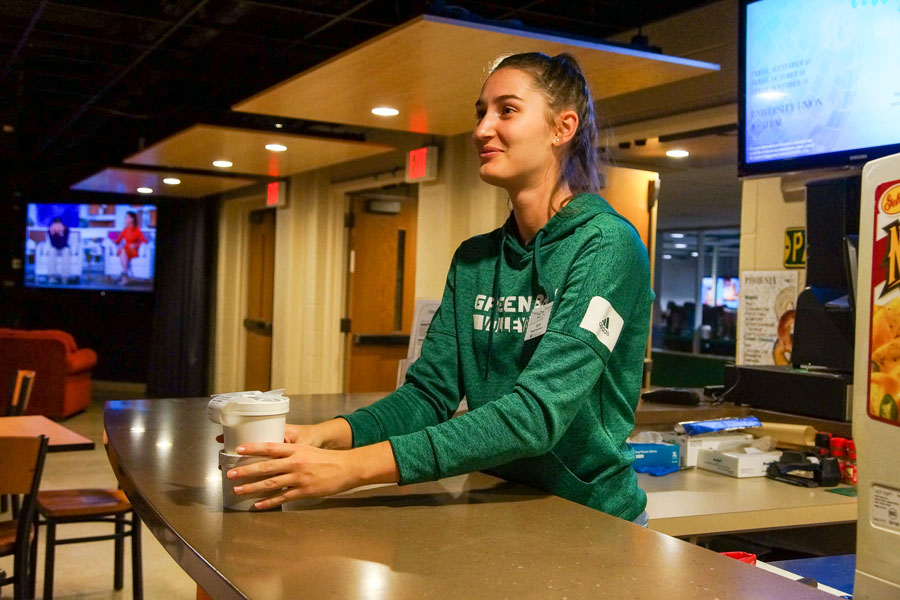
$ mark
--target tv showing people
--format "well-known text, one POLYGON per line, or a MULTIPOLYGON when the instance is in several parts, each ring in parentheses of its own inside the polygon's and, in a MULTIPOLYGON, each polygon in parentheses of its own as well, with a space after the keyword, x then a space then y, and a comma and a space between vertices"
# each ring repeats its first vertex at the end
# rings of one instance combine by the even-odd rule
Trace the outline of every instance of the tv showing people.
POLYGON ((103 204, 29 203, 27 207, 27 217, 25 251, 25 285, 29 287, 99 290, 152 291, 154 283, 157 207, 153 205, 103 204))
POLYGON ((732 309, 738 309, 739 300, 740 280, 736 277, 703 277, 701 281, 701 294, 702 304, 706 306, 723 306, 732 309))
POLYGON ((743 41, 742 173, 751 174, 860 163, 897 151, 900 145, 900 61, 887 59, 900 56, 900 11, 896 2, 853 0, 823 2, 819 0, 745 0, 742 15, 745 34, 743 41))

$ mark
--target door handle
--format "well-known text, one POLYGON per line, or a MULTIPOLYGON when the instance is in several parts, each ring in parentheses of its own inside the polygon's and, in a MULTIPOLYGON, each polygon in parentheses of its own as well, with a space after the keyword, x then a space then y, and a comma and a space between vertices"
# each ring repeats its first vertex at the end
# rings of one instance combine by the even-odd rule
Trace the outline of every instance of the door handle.
POLYGON ((243 321, 244 328, 249 332, 265 336, 272 337, 273 327, 272 322, 249 318, 245 318, 243 321))
POLYGON ((354 345, 380 345, 405 346, 409 344, 410 336, 403 334, 355 334, 353 337, 354 345))

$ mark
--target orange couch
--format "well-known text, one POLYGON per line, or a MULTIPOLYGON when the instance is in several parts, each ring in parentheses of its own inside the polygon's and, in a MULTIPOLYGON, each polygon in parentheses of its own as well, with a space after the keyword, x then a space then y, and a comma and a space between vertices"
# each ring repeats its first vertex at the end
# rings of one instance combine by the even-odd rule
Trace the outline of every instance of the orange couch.
MULTIPOLYGON (((26 414, 39 414, 55 418, 64 418, 83 410, 91 403, 91 371, 97 362, 97 355, 92 349, 78 349, 72 335, 60 330, 32 330, 0 329, 0 393, 7 394, 17 369, 30 369, 36 371, 35 381, 26 414)), ((6 398, 0 405, 0 412, 5 412, 6 398)))

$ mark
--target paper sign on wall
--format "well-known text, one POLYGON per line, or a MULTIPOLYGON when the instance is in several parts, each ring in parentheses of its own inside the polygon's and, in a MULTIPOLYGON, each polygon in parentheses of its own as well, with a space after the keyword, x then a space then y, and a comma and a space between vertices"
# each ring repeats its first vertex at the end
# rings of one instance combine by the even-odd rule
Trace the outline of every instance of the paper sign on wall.
POLYGON ((737 360, 738 364, 751 365, 785 365, 790 364, 795 309, 797 296, 798 278, 798 271, 744 271, 741 275, 741 288, 739 313, 740 337, 737 360))

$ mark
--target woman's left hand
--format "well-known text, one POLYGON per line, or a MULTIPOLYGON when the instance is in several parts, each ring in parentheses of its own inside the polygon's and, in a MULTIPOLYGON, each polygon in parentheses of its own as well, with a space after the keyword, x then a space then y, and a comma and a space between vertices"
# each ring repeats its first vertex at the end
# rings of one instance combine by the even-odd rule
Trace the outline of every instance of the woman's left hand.
POLYGON ((272 459, 229 470, 226 475, 230 479, 266 476, 262 481, 235 486, 234 492, 240 494, 273 492, 273 496, 256 502, 254 507, 258 509, 268 509, 298 498, 330 496, 365 484, 398 482, 399 476, 389 441, 351 450, 328 450, 300 444, 274 443, 258 443, 239 446, 237 452, 244 455, 268 456, 272 459))

